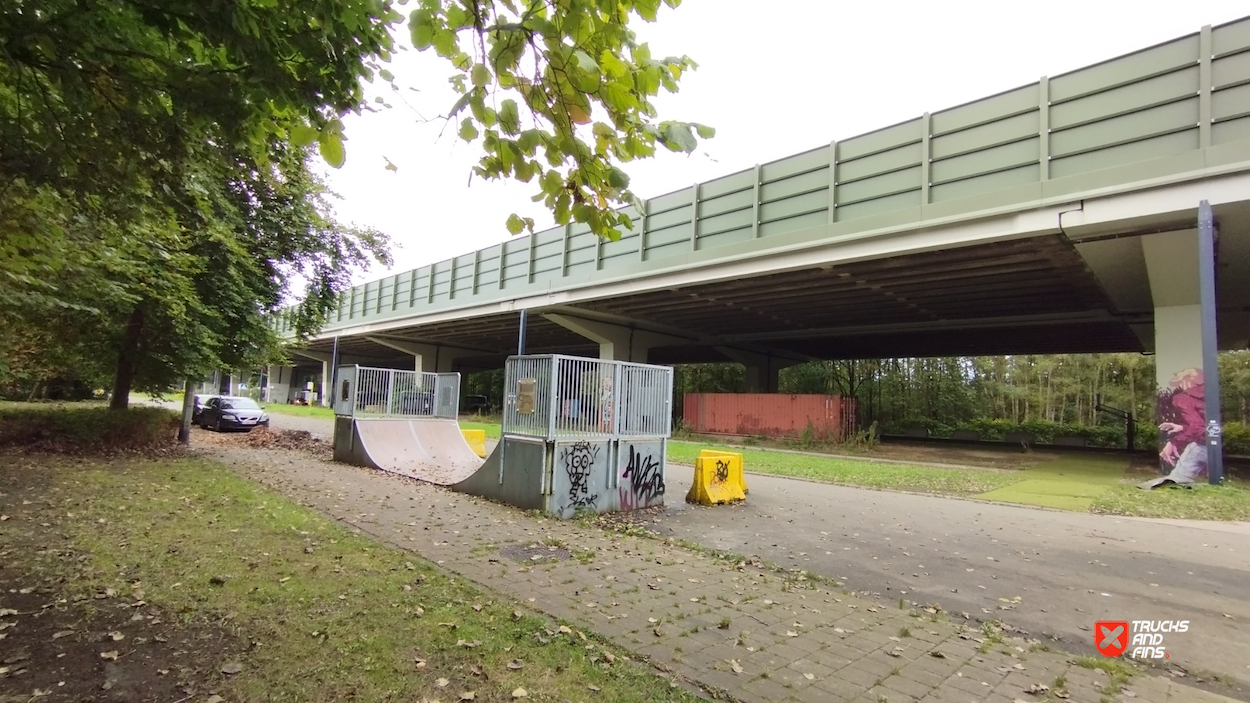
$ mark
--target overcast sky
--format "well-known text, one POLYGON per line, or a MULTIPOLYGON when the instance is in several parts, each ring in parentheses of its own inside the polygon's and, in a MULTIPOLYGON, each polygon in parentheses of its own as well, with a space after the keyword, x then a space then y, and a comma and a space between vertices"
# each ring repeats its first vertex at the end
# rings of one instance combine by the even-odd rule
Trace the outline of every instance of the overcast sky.
MULTIPOLYGON (((700 66, 682 78, 680 93, 657 98, 661 118, 697 121, 716 127, 718 134, 689 156, 661 151, 657 159, 625 165, 636 194, 648 198, 911 118, 1052 76, 1248 14, 1246 0, 1192 0, 1166 3, 1159 0, 1051 0, 1045 3, 957 0, 919 2, 807 0, 685 0, 677 10, 663 9, 657 23, 636 22, 635 29, 656 56, 687 54, 700 66)), ((509 237, 503 223, 510 212, 534 217, 541 229, 552 225, 549 213, 529 199, 538 189, 533 185, 470 180, 470 169, 479 157, 477 148, 461 142, 439 117, 458 97, 447 84, 449 66, 432 54, 401 53, 390 68, 405 89, 375 91, 394 107, 345 119, 348 161, 340 170, 325 169, 331 188, 343 198, 334 206, 341 220, 380 229, 393 237, 396 272, 486 247, 509 237), (385 170, 387 158, 399 168, 396 172, 385 170)), ((377 268, 356 278, 358 283, 391 273, 377 268)))

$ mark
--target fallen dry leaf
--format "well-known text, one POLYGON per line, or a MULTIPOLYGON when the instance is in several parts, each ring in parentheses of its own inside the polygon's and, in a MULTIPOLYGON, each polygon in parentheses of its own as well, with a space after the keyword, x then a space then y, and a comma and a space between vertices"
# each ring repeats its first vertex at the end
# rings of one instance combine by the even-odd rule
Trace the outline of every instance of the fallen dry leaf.
POLYGON ((515 689, 511 694, 513 698, 524 698, 528 695, 527 691, 523 688, 519 688, 515 689))
POLYGON ((734 673, 743 673, 744 670, 740 663, 736 660, 731 659, 729 662, 734 673))
POLYGON ((110 632, 108 636, 114 641, 120 641, 124 639, 125 635, 118 631, 110 632))
POLYGON ((572 629, 565 625, 560 625, 557 631, 561 634, 572 634, 572 629))
POLYGON ((118 650, 111 650, 109 651, 100 653, 100 657, 107 660, 116 660, 119 654, 118 650))
POLYGON ((450 683, 448 679, 444 678, 438 678, 435 683, 439 688, 446 687, 450 683))
POLYGON ((592 684, 588 685, 588 689, 594 692, 598 692, 601 691, 600 687, 592 684))
POLYGON ((810 673, 804 673, 803 675, 805 679, 809 680, 813 680, 816 678, 814 674, 810 673))
POLYGON ((518 659, 514 659, 507 663, 507 668, 513 670, 519 670, 523 668, 524 664, 522 660, 518 659))
POLYGON ((460 694, 460 701, 470 701, 475 699, 475 692, 471 691, 467 691, 460 694))

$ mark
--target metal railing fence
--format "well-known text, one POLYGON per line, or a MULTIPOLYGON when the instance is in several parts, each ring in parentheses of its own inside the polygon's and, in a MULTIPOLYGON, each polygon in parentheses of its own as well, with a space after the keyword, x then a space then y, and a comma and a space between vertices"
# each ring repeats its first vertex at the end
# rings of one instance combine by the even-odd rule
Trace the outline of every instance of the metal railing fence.
POLYGON ((359 417, 420 417, 457 418, 460 379, 458 373, 427 373, 407 370, 353 366, 340 368, 334 402, 336 413, 359 417))
POLYGON ((554 439, 572 437, 669 436, 671 429, 672 368, 667 367, 557 355, 512 356, 506 362, 503 432, 554 439))

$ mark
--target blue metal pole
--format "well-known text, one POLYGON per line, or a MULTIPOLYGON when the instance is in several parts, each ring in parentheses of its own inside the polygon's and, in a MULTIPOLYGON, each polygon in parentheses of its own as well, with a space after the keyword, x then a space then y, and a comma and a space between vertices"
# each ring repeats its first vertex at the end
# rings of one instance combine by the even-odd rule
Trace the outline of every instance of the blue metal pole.
POLYGON ((519 332, 518 343, 518 348, 517 355, 525 355, 527 320, 527 309, 523 308, 520 312, 519 332))
MULTIPOLYGON (((339 355, 339 336, 335 335, 331 363, 331 377, 329 383, 329 390, 330 402, 329 407, 334 407, 337 392, 336 388, 337 382, 337 374, 339 355)), ((322 399, 323 404, 326 399, 322 399)))
POLYGON ((1198 228, 1201 330, 1203 365, 1208 476, 1210 485, 1219 485, 1223 478, 1222 436, 1218 347, 1216 319, 1215 263, 1217 235, 1212 211, 1208 201, 1202 200, 1199 205, 1198 228))

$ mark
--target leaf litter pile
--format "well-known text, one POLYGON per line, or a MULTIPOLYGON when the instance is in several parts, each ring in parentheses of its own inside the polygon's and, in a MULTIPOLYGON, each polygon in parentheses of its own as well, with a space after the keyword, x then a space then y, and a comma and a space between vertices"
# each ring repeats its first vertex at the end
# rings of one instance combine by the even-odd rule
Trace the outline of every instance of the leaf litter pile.
POLYGON ((692 701, 697 700, 645 666, 567 626, 551 622, 470 587, 414 555, 380 545, 237 476, 218 463, 195 458, 112 461, 0 453, 0 701, 181 701, 211 703, 252 700, 564 701, 692 701))
POLYGON ((315 437, 309 432, 301 430, 275 430, 261 425, 246 432, 226 432, 222 433, 193 429, 193 447, 244 447, 256 449, 280 449, 306 452, 320 459, 331 459, 333 452, 332 445, 315 437))

